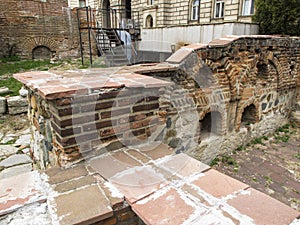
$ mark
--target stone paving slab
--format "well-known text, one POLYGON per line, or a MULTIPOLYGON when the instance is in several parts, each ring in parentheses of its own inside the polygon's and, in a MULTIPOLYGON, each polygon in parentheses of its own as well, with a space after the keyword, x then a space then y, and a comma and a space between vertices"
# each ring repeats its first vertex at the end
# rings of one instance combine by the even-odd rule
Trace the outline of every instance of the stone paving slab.
MULTIPOLYGON (((294 219, 300 215, 300 213, 270 197, 252 188, 245 184, 219 172, 183 153, 176 155, 169 149, 162 145, 152 145, 148 148, 130 149, 108 153, 104 156, 93 159, 89 162, 98 162, 93 165, 89 163, 75 166, 67 169, 57 168, 52 168, 46 171, 49 183, 53 191, 48 192, 48 206, 55 214, 50 214, 53 221, 57 221, 61 224, 90 224, 104 220, 117 222, 115 219, 110 220, 114 214, 114 210, 118 210, 128 203, 136 214, 148 225, 158 225, 181 224, 185 225, 198 224, 242 224, 247 225, 268 224, 277 225, 290 224, 294 220, 294 225, 299 221, 294 219), (113 170, 112 174, 106 178, 106 170, 113 170)), ((0 185, 0 214, 7 213, 22 207, 30 202, 45 201, 46 197, 45 190, 38 185, 41 179, 37 172, 33 172, 16 179, 4 179, 4 185, 0 185)), ((49 214, 46 212, 41 212, 41 217, 49 214)))
POLYGON ((89 175, 88 174, 88 172, 85 166, 81 165, 66 169, 63 169, 58 167, 54 167, 46 171, 46 173, 49 177, 49 183, 52 184, 57 184, 66 181, 76 178, 89 175))
POLYGON ((123 74, 116 71, 111 70, 108 77, 106 73, 104 75, 102 69, 96 69, 92 70, 81 70, 61 73, 57 72, 57 74, 43 71, 37 72, 28 72, 16 74, 15 73, 14 78, 15 78, 30 88, 38 90, 39 93, 43 98, 52 100, 64 97, 69 97, 74 94, 78 93, 82 94, 86 94, 93 90, 103 88, 141 87, 146 88, 161 87, 168 86, 170 83, 166 81, 143 75, 132 72, 129 74, 123 74))
POLYGON ((180 153, 180 154, 172 156, 162 161, 157 163, 157 165, 166 169, 172 173, 173 174, 179 175, 182 177, 188 177, 198 173, 200 173, 209 169, 210 167, 207 165, 195 159, 190 157, 183 153, 180 153))
POLYGON ((25 154, 17 154, 15 155, 9 156, 9 157, 5 159, 0 162, 0 167, 4 167, 5 168, 14 166, 18 165, 31 163, 32 162, 31 157, 25 154))
POLYGON ((114 176, 116 174, 123 171, 133 167, 139 166, 143 165, 142 164, 133 158, 129 156, 123 152, 119 152, 109 153, 103 156, 96 157, 91 160, 88 164, 96 171, 107 180, 114 176))
POLYGON ((95 184, 96 183, 96 179, 92 176, 88 175, 89 176, 84 176, 79 178, 67 181, 66 182, 57 184, 54 188, 54 191, 56 191, 60 193, 64 193, 65 192, 74 190, 79 188, 83 186, 95 184))
POLYGON ((194 206, 188 203, 186 198, 174 188, 163 190, 157 192, 153 195, 138 202, 132 206, 133 210, 137 213, 146 224, 173 225, 179 225, 186 221, 189 217, 195 210, 194 206))
POLYGON ((112 208, 109 206, 106 198, 97 185, 91 185, 91 186, 81 189, 73 191, 73 192, 61 195, 55 198, 55 204, 59 221, 61 225, 78 224, 83 224, 81 223, 90 224, 99 221, 103 220, 112 216, 113 214, 112 208))
POLYGON ((45 191, 43 182, 37 170, 32 172, 26 173, 12 177, 1 180, 0 191, 0 216, 7 214, 16 210, 26 205, 31 204, 37 202, 42 202, 46 201, 47 197, 45 191))
POLYGON ((135 167, 118 173, 108 180, 115 185, 125 197, 127 201, 131 204, 155 192, 168 183, 162 175, 157 173, 152 167, 148 165, 149 166, 145 166, 135 167))
POLYGON ((17 175, 27 173, 33 170, 31 162, 30 164, 27 164, 19 165, 7 168, 1 171, 0 174, 0 182, 4 182, 1 179, 3 179, 16 176, 17 175))
POLYGON ((221 173, 213 169, 211 169, 208 171, 203 173, 203 176, 199 177, 199 178, 191 183, 195 185, 207 193, 208 193, 218 198, 225 197, 228 195, 233 194, 238 191, 247 189, 249 186, 241 182, 221 173))
POLYGON ((243 195, 239 195, 235 198, 228 200, 228 204, 234 207, 242 213, 252 218, 255 224, 259 225, 263 225, 268 224, 277 225, 290 224, 295 218, 300 216, 300 213, 286 205, 276 200, 265 194, 254 189, 250 188, 249 190, 249 194, 243 195))

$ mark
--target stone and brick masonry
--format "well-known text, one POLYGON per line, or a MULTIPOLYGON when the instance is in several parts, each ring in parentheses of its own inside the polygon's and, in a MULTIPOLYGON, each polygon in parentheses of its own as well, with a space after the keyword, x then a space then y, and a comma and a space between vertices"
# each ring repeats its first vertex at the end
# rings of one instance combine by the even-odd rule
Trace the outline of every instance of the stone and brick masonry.
POLYGON ((57 164, 62 166, 82 159, 126 146, 154 141, 160 141, 174 148, 177 153, 185 152, 207 164, 219 154, 231 151, 247 143, 252 139, 266 135, 288 122, 292 112, 297 110, 295 106, 299 95, 299 69, 300 54, 299 49, 300 39, 274 36, 229 36, 213 41, 208 45, 194 44, 181 49, 168 59, 166 63, 137 65, 123 68, 113 74, 111 69, 99 69, 57 73, 41 72, 31 72, 15 75, 29 90, 30 108, 30 118, 34 135, 32 149, 34 158, 41 168, 57 164))

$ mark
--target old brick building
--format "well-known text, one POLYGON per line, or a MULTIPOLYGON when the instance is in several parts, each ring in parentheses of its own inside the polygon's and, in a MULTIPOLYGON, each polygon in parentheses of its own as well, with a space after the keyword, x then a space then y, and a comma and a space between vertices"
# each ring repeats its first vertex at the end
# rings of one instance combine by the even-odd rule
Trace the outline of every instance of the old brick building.
POLYGON ((48 58, 55 56, 64 58, 67 57, 78 56, 78 38, 77 19, 68 6, 68 0, 26 0, 22 1, 14 0, 1 0, 0 3, 2 7, 0 14, 0 39, 1 43, 0 48, 0 57, 10 56, 16 54, 24 58, 48 58))
MULTIPOLYGON (((54 56, 63 57, 70 57, 79 56, 79 41, 76 8, 87 6, 93 8, 92 19, 94 28, 97 24, 102 28, 123 29, 133 35, 135 51, 139 53, 137 61, 162 61, 174 51, 185 45, 192 43, 207 43, 213 39, 228 35, 257 34, 258 26, 251 21, 251 16, 254 11, 254 0, 236 0, 232 1, 218 0, 193 0, 189 1, 178 0, 174 1, 166 0, 141 1, 133 0, 66 0, 62 1, 52 0, 31 0, 21 1, 11 0, 7 1, 1 0, 3 7, 0 14, 0 38, 2 43, 0 51, 0 56, 5 56, 17 54, 27 58, 48 58, 54 56), (131 27, 136 29, 134 33, 130 32, 131 27)), ((87 37, 83 36, 84 47, 87 51, 87 37)))

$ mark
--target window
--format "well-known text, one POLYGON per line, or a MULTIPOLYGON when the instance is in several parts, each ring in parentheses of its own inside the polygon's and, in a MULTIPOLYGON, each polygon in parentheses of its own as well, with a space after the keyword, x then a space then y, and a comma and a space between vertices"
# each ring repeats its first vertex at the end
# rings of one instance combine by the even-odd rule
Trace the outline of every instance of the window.
POLYGON ((254 0, 244 0, 243 3, 242 15, 246 15, 245 16, 254 14, 254 0))
POLYGON ((84 0, 79 0, 79 7, 86 7, 86 1, 84 0))
POLYGON ((153 27, 153 17, 150 15, 148 15, 146 19, 146 27, 149 28, 153 27))
POLYGON ((148 0, 148 5, 153 5, 154 4, 154 0, 148 0))
POLYGON ((215 18, 223 18, 224 16, 224 4, 225 6, 224 0, 216 0, 215 7, 215 18))
POLYGON ((191 20, 197 20, 199 16, 199 10, 200 0, 193 0, 191 8, 191 20))

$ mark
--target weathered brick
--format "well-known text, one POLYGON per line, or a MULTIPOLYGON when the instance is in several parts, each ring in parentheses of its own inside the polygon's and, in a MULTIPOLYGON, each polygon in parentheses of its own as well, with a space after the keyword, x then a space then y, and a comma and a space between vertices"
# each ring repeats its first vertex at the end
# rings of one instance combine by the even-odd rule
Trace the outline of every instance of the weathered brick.
POLYGON ((105 109, 113 107, 114 103, 114 101, 111 101, 107 102, 96 102, 93 104, 92 104, 81 106, 81 112, 89 112, 98 110, 105 109))
POLYGON ((60 119, 53 115, 53 121, 60 127, 65 128, 65 127, 74 125, 78 124, 82 124, 91 122, 99 120, 99 116, 98 114, 94 114, 92 115, 86 115, 84 116, 71 118, 65 119, 62 118, 60 119))
POLYGON ((105 121, 102 121, 87 125, 84 125, 83 127, 83 131, 90 131, 104 128, 114 126, 116 126, 117 122, 116 120, 109 120, 105 121))
POLYGON ((79 144, 82 142, 84 142, 97 139, 99 138, 99 136, 97 132, 93 132, 95 133, 91 133, 78 136, 74 137, 66 138, 62 138, 57 135, 56 136, 57 141, 64 147, 72 145, 79 144))
POLYGON ((55 132, 61 136, 61 137, 65 137, 70 136, 76 134, 80 134, 81 132, 81 128, 79 127, 74 127, 66 129, 62 129, 57 126, 54 122, 51 122, 51 125, 55 132))
POLYGON ((130 108, 126 108, 122 109, 117 109, 112 111, 102 112, 101 114, 101 118, 104 119, 116 117, 121 115, 130 113, 131 112, 130 108))
POLYGON ((145 104, 141 105, 138 105, 133 107, 133 112, 145 111, 154 110, 152 109, 157 109, 159 108, 159 104, 157 103, 152 103, 154 104, 150 104, 144 105, 145 104))

